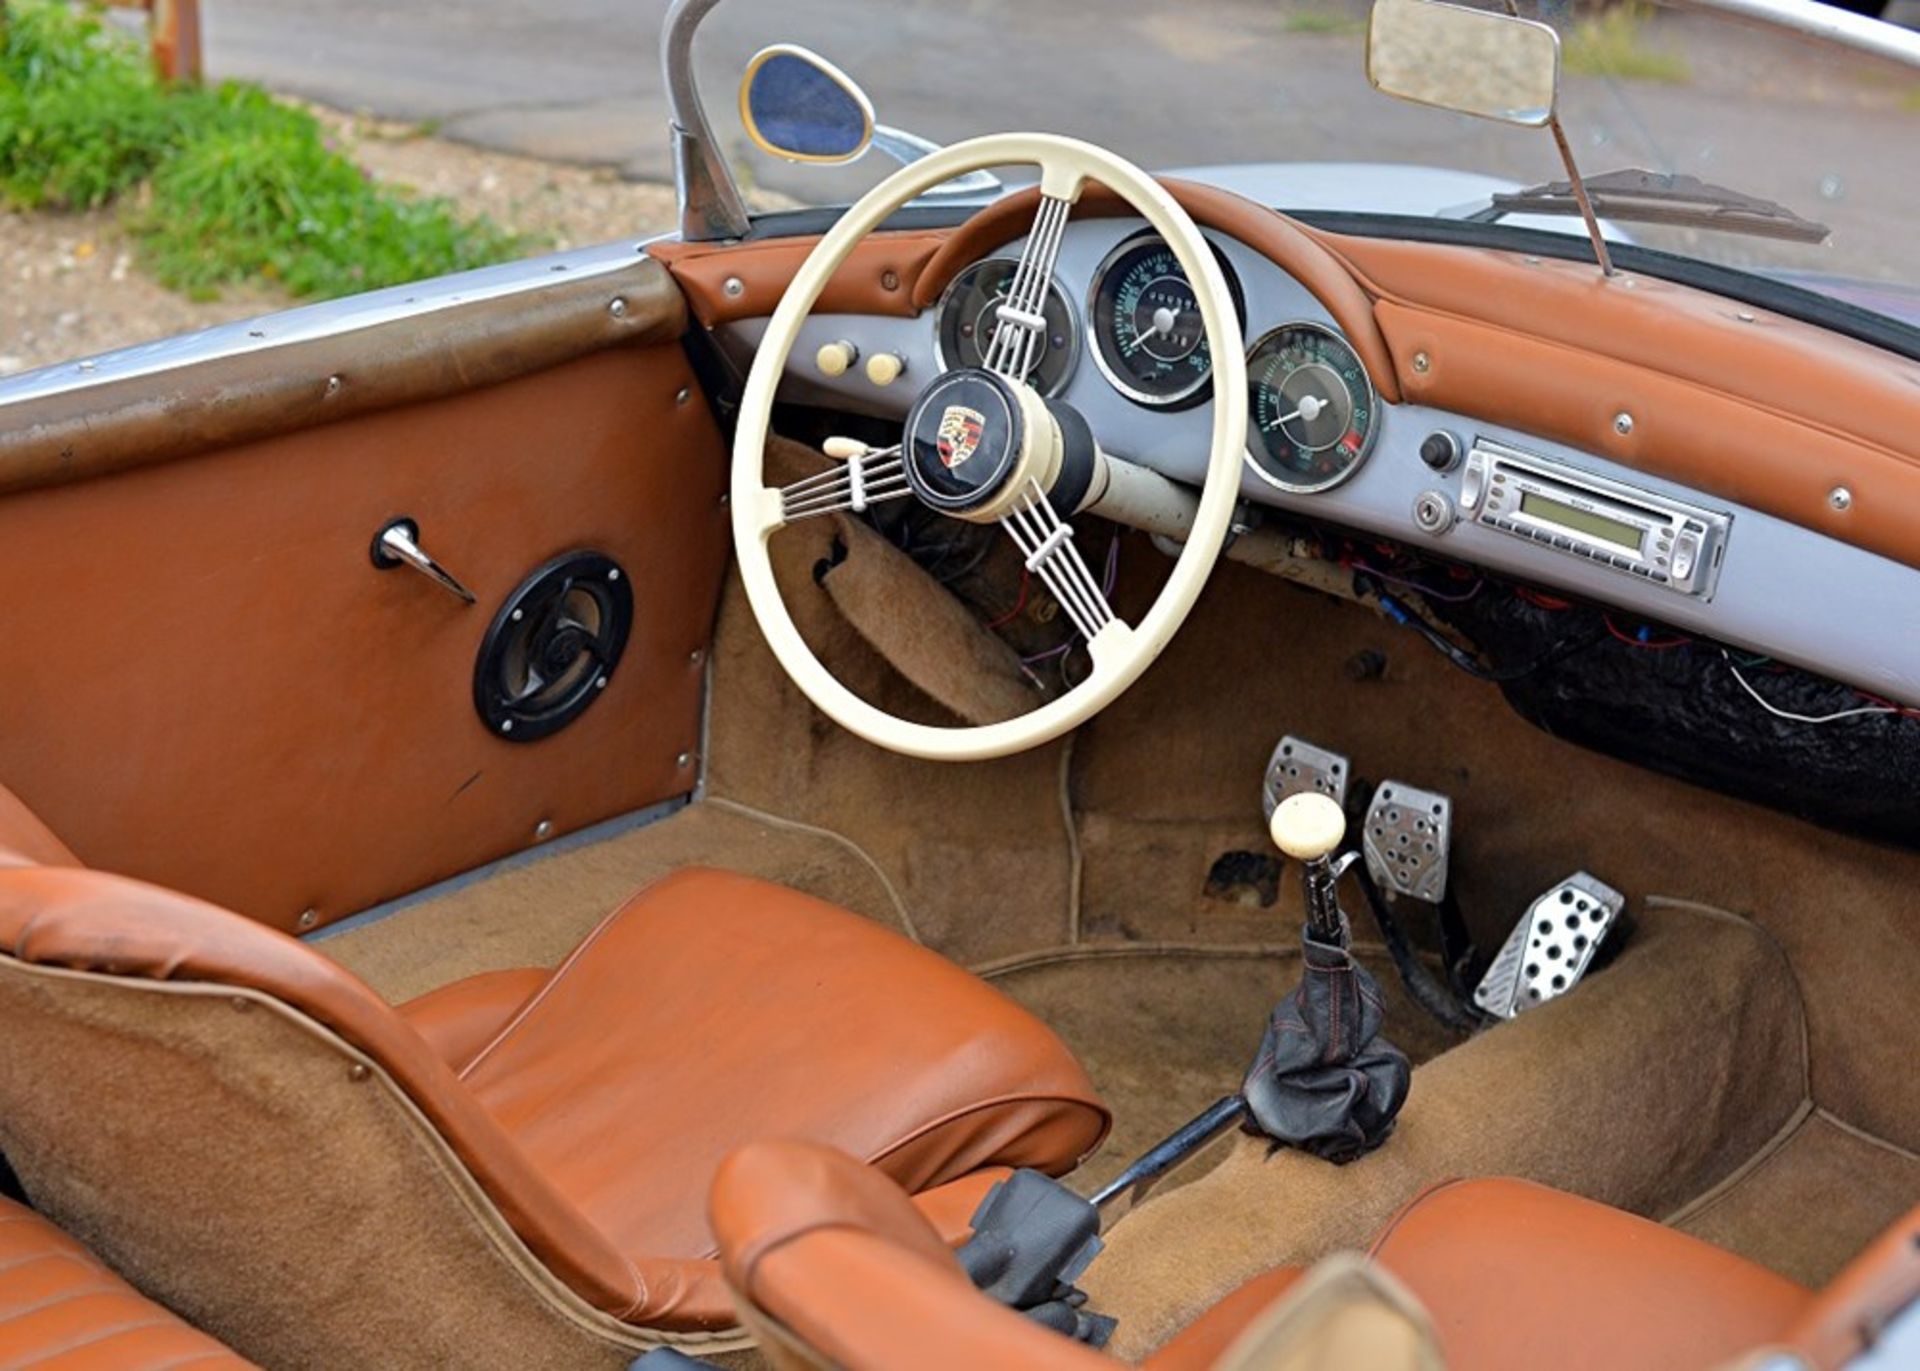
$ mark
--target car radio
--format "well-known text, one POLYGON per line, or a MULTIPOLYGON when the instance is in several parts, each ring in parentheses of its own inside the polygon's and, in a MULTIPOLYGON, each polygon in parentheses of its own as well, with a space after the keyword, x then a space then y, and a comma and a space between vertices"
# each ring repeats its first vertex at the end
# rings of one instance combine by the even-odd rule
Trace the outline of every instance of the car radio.
POLYGON ((1471 449, 1464 468, 1460 504, 1463 518, 1691 596, 1710 599, 1732 520, 1730 516, 1606 479, 1568 465, 1479 438, 1471 449))

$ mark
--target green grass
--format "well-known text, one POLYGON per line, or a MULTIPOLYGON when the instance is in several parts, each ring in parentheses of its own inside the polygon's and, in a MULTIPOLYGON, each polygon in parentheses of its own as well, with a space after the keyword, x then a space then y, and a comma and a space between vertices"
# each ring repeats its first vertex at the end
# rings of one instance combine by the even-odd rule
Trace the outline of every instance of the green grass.
POLYGON ((1902 101, 1902 109, 1920 114, 1920 86, 1908 91, 1902 101))
POLYGON ((301 297, 328 297, 396 284, 512 258, 533 245, 482 217, 464 216, 446 200, 418 198, 375 184, 331 143, 317 119, 243 83, 207 88, 162 85, 137 46, 97 19, 48 0, 0 4, 0 199, 22 209, 73 211, 118 204, 144 267, 167 286, 204 298, 229 285, 267 281, 301 297))
POLYGON ((1580 20, 1566 36, 1563 47, 1563 64, 1570 73, 1679 84, 1691 79, 1691 68, 1683 55, 1648 45, 1644 36, 1651 10, 1645 4, 1629 2, 1609 8, 1603 12, 1580 20))
POLYGON ((1289 14, 1284 21, 1284 31, 1291 33, 1338 36, 1353 36, 1365 31, 1366 21, 1345 14, 1316 10, 1300 10, 1289 14))

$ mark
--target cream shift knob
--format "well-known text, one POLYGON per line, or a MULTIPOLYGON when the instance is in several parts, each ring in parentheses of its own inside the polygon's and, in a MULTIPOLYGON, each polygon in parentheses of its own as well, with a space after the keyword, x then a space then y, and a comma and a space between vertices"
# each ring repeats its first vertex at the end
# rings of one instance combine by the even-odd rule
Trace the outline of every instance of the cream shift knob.
POLYGON ((821 373, 829 377, 837 377, 846 373, 858 358, 859 350, 853 343, 843 340, 822 344, 816 353, 816 366, 821 373))
POLYGON ((879 352, 872 355, 866 363, 865 370, 868 380, 875 385, 884 387, 893 383, 906 370, 906 363, 899 355, 888 352, 879 352))
POLYGON ((1329 857, 1339 846, 1345 834, 1346 822, 1341 806, 1328 795, 1309 791, 1290 796, 1277 806, 1270 822, 1270 834, 1274 843, 1287 856, 1303 863, 1329 857))

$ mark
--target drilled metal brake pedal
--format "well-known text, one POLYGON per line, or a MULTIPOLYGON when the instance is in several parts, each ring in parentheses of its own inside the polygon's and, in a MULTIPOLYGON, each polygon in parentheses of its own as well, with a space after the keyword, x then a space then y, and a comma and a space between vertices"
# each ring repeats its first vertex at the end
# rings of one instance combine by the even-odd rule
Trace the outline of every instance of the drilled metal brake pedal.
POLYGON ((1270 757, 1265 776, 1263 799, 1265 816, 1270 820, 1279 803, 1295 794, 1312 791, 1324 794, 1344 806, 1350 766, 1346 756, 1322 748, 1288 734, 1280 740, 1270 757))
POLYGON ((1473 995, 1476 1005, 1489 1014, 1509 1019, 1569 991, 1587 971, 1597 950, 1624 907, 1624 896, 1584 871, 1566 878, 1535 900, 1510 935, 1473 995))
POLYGON ((1376 790, 1363 825, 1362 846, 1369 873, 1380 888, 1435 904, 1444 897, 1448 880, 1452 806, 1449 797, 1396 781, 1383 781, 1376 790))

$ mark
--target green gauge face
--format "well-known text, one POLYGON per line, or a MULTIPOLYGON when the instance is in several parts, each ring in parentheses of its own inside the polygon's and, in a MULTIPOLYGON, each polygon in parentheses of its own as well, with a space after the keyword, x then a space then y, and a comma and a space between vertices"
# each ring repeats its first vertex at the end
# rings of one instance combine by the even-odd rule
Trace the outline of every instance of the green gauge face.
MULTIPOLYGON (((1169 246, 1155 234, 1131 237, 1112 252, 1096 272, 1088 315, 1098 365, 1117 390, 1139 404, 1169 409, 1198 401, 1211 376, 1211 357, 1194 289, 1169 246)), ((1230 271, 1226 272, 1237 312, 1241 307, 1238 285, 1230 271)))
POLYGON ((1249 352, 1249 462, 1270 483, 1297 492, 1320 491, 1341 483, 1358 469, 1373 445, 1379 402, 1361 359, 1337 332, 1322 325, 1304 322, 1286 325, 1262 337, 1249 352))
MULTIPOLYGON (((960 273, 948 287, 938 307, 936 345, 941 370, 983 366, 986 352, 998 327, 997 310, 1007 293, 1018 263, 1000 258, 977 262, 960 273)), ((1043 395, 1056 395, 1070 375, 1074 359, 1075 335, 1072 313, 1063 293, 1050 281, 1043 310, 1047 335, 1024 379, 1043 395)))

